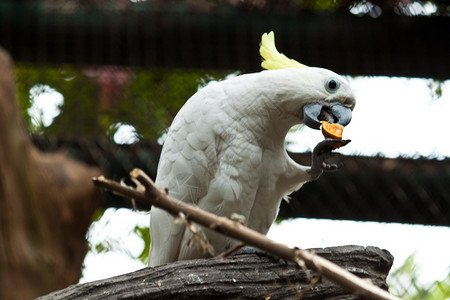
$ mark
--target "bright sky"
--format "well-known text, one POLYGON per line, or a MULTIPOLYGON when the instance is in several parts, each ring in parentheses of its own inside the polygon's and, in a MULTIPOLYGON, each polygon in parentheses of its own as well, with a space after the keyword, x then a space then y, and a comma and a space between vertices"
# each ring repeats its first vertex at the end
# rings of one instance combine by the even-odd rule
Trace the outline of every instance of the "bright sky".
POLYGON ((30 96, 35 99, 32 105, 28 110, 28 113, 31 117, 33 124, 38 127, 40 121, 44 127, 48 127, 53 121, 60 113, 59 107, 63 104, 64 99, 62 95, 58 92, 52 88, 46 85, 37 85, 30 89, 30 96))
MULTIPOLYGON (((358 77, 349 79, 356 93, 357 102, 352 121, 344 130, 344 138, 353 140, 350 144, 338 151, 344 154, 376 155, 380 154, 388 157, 407 156, 411 157, 424 156, 441 159, 450 156, 450 144, 448 132, 443 132, 448 126, 448 114, 450 110, 450 80, 442 83, 442 96, 438 99, 432 100, 430 87, 432 80, 378 77, 358 77)), ((417 252, 417 261, 421 269, 420 280, 426 282, 442 279, 450 272, 450 227, 442 227, 364 222, 298 219, 285 221, 273 227, 269 233, 269 237, 277 241, 306 248, 350 244, 379 246, 390 251, 395 257, 394 269, 399 267, 410 254, 417 252)), ((109 209, 101 221, 93 225, 89 234, 89 240, 94 245, 106 239, 114 245, 115 251, 95 255, 91 253, 86 256, 82 282, 90 281, 143 268, 142 264, 130 258, 129 253, 137 256, 143 248, 143 243, 133 232, 134 225, 148 226, 150 216, 134 213, 127 210, 114 211, 109 209)), ((288 140, 294 143, 289 146, 290 151, 307 151, 323 138, 320 132, 304 127, 298 132, 289 135, 288 140)), ((60 112, 57 108, 63 101, 58 95, 51 97, 45 94, 35 98, 36 109, 41 115, 54 117, 60 112)), ((118 143, 136 142, 136 133, 132 126, 124 124, 124 128, 120 129, 114 138, 118 143)), ((46 118, 46 124, 52 123, 46 118)))

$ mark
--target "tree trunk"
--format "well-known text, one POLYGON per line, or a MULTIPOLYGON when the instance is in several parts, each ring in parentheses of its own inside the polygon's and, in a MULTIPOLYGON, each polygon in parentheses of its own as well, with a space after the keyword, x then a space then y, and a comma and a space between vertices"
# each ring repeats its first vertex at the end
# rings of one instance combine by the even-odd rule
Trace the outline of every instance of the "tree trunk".
POLYGON ((15 99, 15 87, 13 66, 9 55, 0 48, 0 221, 0 299, 30 299, 77 282, 80 276, 82 262, 86 252, 85 233, 91 222, 92 213, 100 206, 100 197, 98 189, 94 188, 91 178, 100 174, 100 170, 75 161, 62 154, 43 154, 34 148, 15 99))
MULTIPOLYGON (((152 268, 147 268, 131 273, 103 280, 82 284, 75 285, 39 298, 41 300, 54 299, 103 299, 107 298, 122 299, 126 298, 141 299, 177 299, 181 298, 206 299, 214 298, 219 299, 237 298, 252 299, 284 299, 288 298, 297 299, 359 299, 327 279, 323 278, 313 285, 308 277, 317 278, 317 273, 301 270, 293 263, 284 261, 263 253, 250 253, 238 254, 225 259, 217 258, 181 261, 152 268)), ((386 279, 393 262, 393 257, 389 252, 375 247, 348 246, 314 249, 317 254, 343 267, 361 278, 366 278, 382 288, 387 289, 386 279)))

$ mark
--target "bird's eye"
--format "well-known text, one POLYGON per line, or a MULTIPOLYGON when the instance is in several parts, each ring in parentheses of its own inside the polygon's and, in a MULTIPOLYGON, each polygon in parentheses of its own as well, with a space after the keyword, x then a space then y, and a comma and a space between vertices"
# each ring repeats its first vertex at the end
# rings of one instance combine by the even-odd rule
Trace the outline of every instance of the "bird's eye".
POLYGON ((325 87, 328 92, 333 93, 339 89, 340 85, 340 83, 338 79, 334 78, 330 78, 326 80, 325 87))

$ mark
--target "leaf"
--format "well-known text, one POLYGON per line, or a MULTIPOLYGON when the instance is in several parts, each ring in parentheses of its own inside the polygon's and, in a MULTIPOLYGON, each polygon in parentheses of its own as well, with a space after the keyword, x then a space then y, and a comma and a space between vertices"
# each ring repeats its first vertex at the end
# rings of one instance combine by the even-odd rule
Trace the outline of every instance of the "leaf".
POLYGON ((149 227, 143 227, 137 226, 134 228, 134 232, 143 240, 144 244, 145 245, 143 250, 139 256, 137 258, 147 265, 148 264, 148 260, 150 243, 150 236, 149 227))

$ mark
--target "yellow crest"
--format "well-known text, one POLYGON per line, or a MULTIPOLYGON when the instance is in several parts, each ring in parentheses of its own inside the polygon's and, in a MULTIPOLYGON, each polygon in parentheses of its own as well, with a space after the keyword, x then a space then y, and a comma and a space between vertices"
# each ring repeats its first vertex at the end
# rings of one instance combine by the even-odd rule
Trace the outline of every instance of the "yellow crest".
POLYGON ((261 40, 260 48, 259 50, 260 54, 263 59, 261 65, 264 69, 268 69, 268 70, 272 69, 293 68, 302 68, 307 66, 300 63, 292 59, 290 59, 283 54, 278 52, 275 45, 274 34, 273 30, 271 32, 263 34, 261 40))

